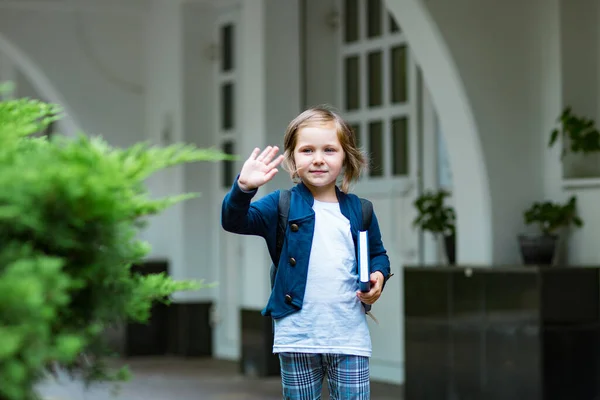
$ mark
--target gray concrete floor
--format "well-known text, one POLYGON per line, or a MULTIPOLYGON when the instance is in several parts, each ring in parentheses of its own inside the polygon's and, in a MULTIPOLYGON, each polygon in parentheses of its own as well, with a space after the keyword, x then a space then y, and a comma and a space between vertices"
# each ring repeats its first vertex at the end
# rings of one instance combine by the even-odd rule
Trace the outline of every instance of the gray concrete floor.
MULTIPOLYGON (((238 374, 238 363, 208 359, 141 358, 124 361, 130 368, 135 377, 129 382, 122 384, 120 391, 116 396, 111 394, 111 386, 105 385, 84 389, 80 383, 64 380, 58 382, 50 380, 40 385, 40 392, 46 400, 200 400, 269 400, 282 399, 280 377, 266 378, 255 378, 245 377, 238 374)), ((402 386, 373 382, 371 399, 376 400, 402 400, 402 386)), ((323 399, 329 399, 325 392, 323 399)))

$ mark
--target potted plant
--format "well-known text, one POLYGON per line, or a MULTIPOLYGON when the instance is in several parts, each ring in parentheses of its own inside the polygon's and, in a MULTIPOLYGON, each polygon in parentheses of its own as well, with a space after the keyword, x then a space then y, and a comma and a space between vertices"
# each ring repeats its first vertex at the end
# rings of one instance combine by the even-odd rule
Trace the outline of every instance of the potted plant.
POLYGON ((553 262, 557 253, 557 246, 559 239, 559 231, 572 225, 579 227, 583 226, 583 222, 577 213, 577 198, 573 196, 564 204, 550 202, 550 201, 533 203, 530 208, 524 211, 524 221, 526 225, 530 225, 537 224, 540 233, 533 235, 519 235, 518 239, 524 264, 529 265, 551 265, 553 262))
POLYGON ((553 130, 549 142, 549 147, 553 146, 561 135, 563 147, 561 154, 561 158, 565 156, 568 150, 574 153, 580 153, 585 154, 600 151, 600 133, 596 127, 594 120, 587 118, 578 116, 573 113, 571 107, 566 107, 558 118, 559 127, 553 130))
POLYGON ((416 199, 413 203, 418 212, 418 214, 413 221, 413 226, 432 233, 436 239, 443 237, 445 251, 449 264, 453 265, 456 261, 455 253, 456 242, 455 219, 455 212, 453 208, 444 204, 445 198, 451 194, 444 190, 439 190, 435 191, 426 191, 416 199))
POLYGON ((561 160, 565 161, 565 157, 569 154, 568 160, 564 165, 564 176, 567 178, 588 178, 600 176, 600 157, 594 156, 600 152, 600 131, 596 128, 594 120, 573 114, 571 107, 566 107, 558 118, 558 127, 551 132, 549 143, 550 148, 561 138, 562 149, 561 154, 561 160))

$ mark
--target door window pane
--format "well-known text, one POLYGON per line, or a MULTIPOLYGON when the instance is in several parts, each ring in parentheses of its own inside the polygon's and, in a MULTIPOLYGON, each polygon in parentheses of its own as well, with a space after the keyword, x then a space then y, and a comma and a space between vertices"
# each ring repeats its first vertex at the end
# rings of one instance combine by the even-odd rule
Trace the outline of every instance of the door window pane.
POLYGON ((377 106, 381 106, 382 102, 382 53, 380 50, 375 52, 369 53, 368 57, 369 91, 369 107, 377 106))
POLYGON ((233 83, 229 82, 224 84, 223 85, 221 91, 222 91, 221 96, 222 107, 221 114, 222 129, 226 130, 234 128, 234 88, 233 83))
POLYGON ((406 102, 408 97, 407 84, 408 79, 407 72, 407 49, 405 45, 393 47, 391 53, 391 99, 392 103, 401 103, 406 102))
POLYGON ((437 143, 437 147, 438 151, 437 154, 438 178, 438 182, 439 186, 448 190, 452 190, 453 186, 453 182, 452 171, 450 165, 449 155, 447 149, 445 137, 442 133, 441 126, 440 128, 439 123, 436 131, 437 143))
POLYGON ((382 32, 382 5, 381 0, 366 0, 367 8, 367 35, 369 38, 373 38, 381 36, 382 32))
POLYGON ((222 56, 221 60, 222 64, 222 71, 229 71, 233 69, 234 65, 234 27, 231 23, 221 28, 221 42, 222 56))
POLYGON ((383 176, 384 155, 383 148, 383 123, 380 121, 369 123, 369 142, 370 164, 369 176, 374 177, 378 177, 383 176))
POLYGON ((396 118, 392 120, 392 147, 393 151, 392 166, 393 170, 392 173, 395 176, 401 176, 408 175, 409 163, 409 154, 408 131, 408 117, 402 117, 400 118, 396 118))
POLYGON ((359 38, 359 13, 358 0, 346 0, 345 3, 344 23, 345 31, 345 42, 349 43, 357 41, 359 38))
POLYGON ((390 14, 388 15, 389 21, 389 29, 391 33, 393 33, 400 32, 400 28, 396 22, 394 17, 390 14))
POLYGON ((346 110, 354 110, 360 108, 360 77, 359 56, 346 57, 345 64, 346 98, 346 110))

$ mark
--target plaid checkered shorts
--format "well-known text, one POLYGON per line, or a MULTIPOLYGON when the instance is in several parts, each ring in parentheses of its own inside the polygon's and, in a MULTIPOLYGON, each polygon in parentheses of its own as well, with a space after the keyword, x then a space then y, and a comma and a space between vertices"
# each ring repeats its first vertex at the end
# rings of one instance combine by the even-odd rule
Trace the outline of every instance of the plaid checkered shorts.
POLYGON ((332 354, 279 353, 284 400, 320 400, 321 396, 324 377, 326 376, 331 400, 370 400, 369 358, 361 356, 332 354))

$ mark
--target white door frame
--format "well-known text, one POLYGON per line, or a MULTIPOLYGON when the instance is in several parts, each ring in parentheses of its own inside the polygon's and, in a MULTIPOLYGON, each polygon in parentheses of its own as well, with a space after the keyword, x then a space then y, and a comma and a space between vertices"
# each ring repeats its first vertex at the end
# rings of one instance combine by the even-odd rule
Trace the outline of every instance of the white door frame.
MULTIPOLYGON (((214 141, 221 150, 226 142, 233 143, 233 153, 239 152, 240 138, 240 75, 240 17, 239 8, 225 4, 217 12, 217 17, 215 21, 214 38, 216 45, 217 60, 214 64, 214 89, 213 98, 217 100, 214 118, 214 141), (233 26, 233 68, 228 71, 222 71, 222 63, 223 51, 221 40, 221 29, 227 25, 233 26), (232 100, 233 104, 233 126, 225 129, 222 124, 223 118, 223 95, 222 88, 225 83, 231 84, 233 88, 232 100)), ((217 261, 216 265, 218 280, 216 299, 213 311, 214 354, 216 358, 232 360, 238 360, 240 356, 240 327, 241 283, 239 278, 240 274, 243 241, 239 235, 226 232, 219 225, 219 231, 215 251, 217 261)), ((226 187, 225 183, 224 168, 220 167, 214 181, 214 192, 217 199, 215 203, 215 215, 221 215, 221 206, 222 200, 229 190, 232 182, 226 187)), ((232 163, 233 174, 238 168, 237 163, 232 163)))

